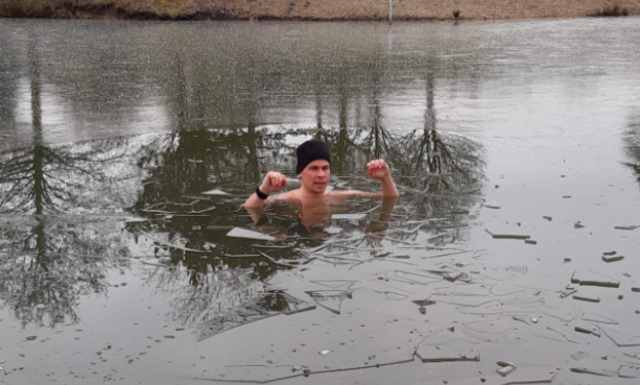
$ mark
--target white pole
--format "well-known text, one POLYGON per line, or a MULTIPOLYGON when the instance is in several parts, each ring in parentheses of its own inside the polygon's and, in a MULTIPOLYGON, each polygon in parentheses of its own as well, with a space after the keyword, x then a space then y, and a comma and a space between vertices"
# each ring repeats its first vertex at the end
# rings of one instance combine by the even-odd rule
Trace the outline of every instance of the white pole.
POLYGON ((393 18, 392 13, 393 13, 392 8, 393 0, 389 0, 389 22, 391 25, 392 21, 392 16, 393 18))

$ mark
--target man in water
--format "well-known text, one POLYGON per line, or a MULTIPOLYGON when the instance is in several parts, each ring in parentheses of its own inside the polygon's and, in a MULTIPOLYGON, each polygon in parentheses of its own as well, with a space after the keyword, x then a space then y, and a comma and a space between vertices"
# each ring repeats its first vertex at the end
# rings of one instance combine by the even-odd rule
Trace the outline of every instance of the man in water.
POLYGON ((243 205, 257 223, 263 216, 263 206, 268 203, 280 201, 289 203, 289 207, 295 209, 298 218, 303 226, 307 229, 317 226, 330 226, 332 215, 343 211, 347 208, 341 204, 350 196, 377 196, 383 198, 380 214, 378 221, 373 221, 367 230, 368 233, 383 231, 387 228, 390 220, 390 215, 397 200, 398 192, 388 166, 384 160, 380 159, 371 161, 367 165, 367 169, 371 177, 381 181, 382 189, 381 193, 369 193, 355 190, 341 191, 327 191, 331 168, 331 162, 329 150, 325 144, 317 141, 308 141, 298 146, 296 172, 301 181, 301 187, 291 191, 274 196, 269 195, 282 191, 287 185, 286 176, 276 172, 268 172, 262 183, 243 205))
POLYGON ((296 172, 301 182, 301 188, 274 196, 269 195, 279 192, 285 188, 287 183, 285 175, 272 171, 268 172, 262 183, 243 205, 247 208, 259 208, 268 203, 280 200, 299 201, 303 207, 312 206, 321 202, 325 204, 343 200, 347 197, 356 195, 367 196, 398 197, 398 192, 396 186, 391 176, 390 170, 384 159, 371 160, 367 165, 367 169, 371 177, 381 181, 382 189, 381 193, 367 193, 353 190, 343 191, 326 191, 330 177, 330 168, 331 160, 328 147, 322 142, 311 140, 300 145, 297 149, 297 161, 296 172))

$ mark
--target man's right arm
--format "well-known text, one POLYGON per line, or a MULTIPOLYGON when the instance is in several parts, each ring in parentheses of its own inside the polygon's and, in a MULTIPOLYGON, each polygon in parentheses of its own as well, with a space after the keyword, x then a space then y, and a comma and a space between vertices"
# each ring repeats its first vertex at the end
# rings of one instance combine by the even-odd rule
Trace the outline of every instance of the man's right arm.
MULTIPOLYGON (((271 171, 268 172, 259 188, 262 193, 268 195, 280 191, 286 187, 286 177, 282 174, 275 172, 271 171)), ((271 199, 261 199, 255 192, 245 201, 244 206, 248 208, 257 208, 262 207, 271 199)))

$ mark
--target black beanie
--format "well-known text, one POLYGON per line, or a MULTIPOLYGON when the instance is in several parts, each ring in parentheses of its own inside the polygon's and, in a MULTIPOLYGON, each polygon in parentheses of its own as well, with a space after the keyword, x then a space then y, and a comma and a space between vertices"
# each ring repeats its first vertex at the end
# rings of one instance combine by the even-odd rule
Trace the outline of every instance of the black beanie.
POLYGON ((301 173, 308 165, 310 163, 316 160, 320 159, 325 160, 331 163, 330 155, 328 147, 323 143, 315 140, 311 140, 301 144, 296 150, 297 158, 296 175, 301 173))

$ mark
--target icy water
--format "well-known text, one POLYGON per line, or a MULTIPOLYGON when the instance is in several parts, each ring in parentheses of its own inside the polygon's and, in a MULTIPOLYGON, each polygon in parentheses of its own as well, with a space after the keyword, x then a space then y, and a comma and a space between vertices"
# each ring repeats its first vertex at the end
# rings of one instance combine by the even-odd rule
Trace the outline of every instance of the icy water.
POLYGON ((483 23, 339 23, 186 23, 0 20, 0 383, 5 384, 197 384, 201 383, 364 384, 636 384, 640 373, 640 45, 639 18, 483 23), (398 200, 355 198, 337 206, 300 207, 280 205, 252 215, 239 207, 269 169, 281 171, 296 188, 294 149, 311 137, 326 141, 333 153, 331 189, 378 190, 363 168, 368 160, 383 156, 390 165, 401 195, 398 200))

